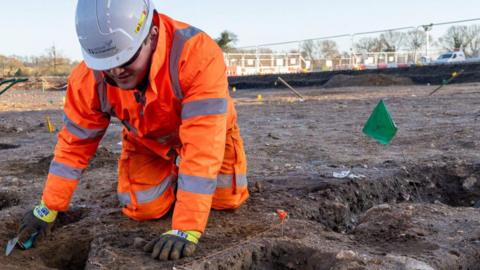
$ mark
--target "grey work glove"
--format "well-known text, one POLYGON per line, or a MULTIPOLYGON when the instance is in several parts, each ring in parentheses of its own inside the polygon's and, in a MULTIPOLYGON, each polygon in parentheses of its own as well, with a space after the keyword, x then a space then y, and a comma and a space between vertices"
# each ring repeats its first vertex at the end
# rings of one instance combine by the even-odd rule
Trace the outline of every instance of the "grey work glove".
POLYGON ((42 238, 48 234, 57 216, 57 211, 51 210, 47 208, 43 202, 39 203, 41 204, 35 206, 33 210, 30 210, 25 213, 22 219, 18 232, 19 239, 18 243, 22 248, 27 249, 31 248, 36 240, 37 238, 42 238))
POLYGON ((145 245, 143 249, 146 252, 151 253, 151 257, 162 261, 171 260, 177 260, 184 257, 188 257, 193 255, 200 237, 201 237, 201 233, 196 231, 189 231, 171 230, 152 240, 145 245))

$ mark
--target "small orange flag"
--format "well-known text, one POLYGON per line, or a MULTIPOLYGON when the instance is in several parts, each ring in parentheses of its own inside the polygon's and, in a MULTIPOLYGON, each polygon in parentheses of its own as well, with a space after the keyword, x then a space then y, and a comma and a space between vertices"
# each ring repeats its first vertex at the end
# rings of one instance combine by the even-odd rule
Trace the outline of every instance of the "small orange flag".
POLYGON ((285 211, 280 209, 277 209, 276 212, 279 218, 281 223, 283 223, 286 218, 288 215, 289 214, 285 211))

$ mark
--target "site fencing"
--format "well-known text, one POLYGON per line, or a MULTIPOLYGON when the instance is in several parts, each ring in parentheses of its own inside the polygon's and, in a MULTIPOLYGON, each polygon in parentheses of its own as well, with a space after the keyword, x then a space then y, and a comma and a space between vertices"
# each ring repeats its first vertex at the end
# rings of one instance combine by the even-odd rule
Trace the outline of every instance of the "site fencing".
POLYGON ((236 76, 307 72, 341 70, 369 69, 407 67, 414 65, 425 65, 430 63, 443 53, 455 50, 463 50, 469 59, 475 59, 480 57, 480 18, 466 20, 437 23, 366 32, 316 38, 312 39, 259 45, 232 49, 224 53, 229 76, 236 76))

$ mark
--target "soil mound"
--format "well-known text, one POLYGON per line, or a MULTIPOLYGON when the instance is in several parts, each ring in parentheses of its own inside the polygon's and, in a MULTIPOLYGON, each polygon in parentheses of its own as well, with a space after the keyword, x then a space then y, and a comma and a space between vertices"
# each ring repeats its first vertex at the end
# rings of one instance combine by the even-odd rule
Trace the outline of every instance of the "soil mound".
MULTIPOLYGON (((57 77, 29 77, 27 82, 19 83, 14 85, 11 89, 20 90, 37 90, 42 89, 46 91, 65 91, 67 86, 67 77, 63 76, 57 77)), ((8 77, 3 79, 9 79, 8 77)))
POLYGON ((413 85, 414 83, 410 78, 391 75, 381 74, 372 74, 350 75, 346 75, 341 74, 333 76, 327 83, 323 84, 325 88, 350 87, 348 86, 381 86, 404 85, 413 85))

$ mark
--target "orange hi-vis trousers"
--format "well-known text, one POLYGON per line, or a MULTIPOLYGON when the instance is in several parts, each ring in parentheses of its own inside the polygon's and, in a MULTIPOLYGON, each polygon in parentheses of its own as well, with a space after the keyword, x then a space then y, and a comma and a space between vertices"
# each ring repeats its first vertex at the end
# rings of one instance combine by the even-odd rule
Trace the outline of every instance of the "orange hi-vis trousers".
MULTIPOLYGON (((119 162, 118 198, 123 206, 122 213, 135 220, 147 220, 160 218, 167 213, 175 201, 175 191, 178 169, 174 158, 167 160, 153 152, 124 133, 122 144, 122 151, 119 162)), ((246 177, 247 165, 243 144, 238 127, 236 125, 231 129, 227 131, 224 159, 217 179, 216 188, 212 198, 212 208, 217 210, 234 209, 242 205, 249 196, 246 177)))

